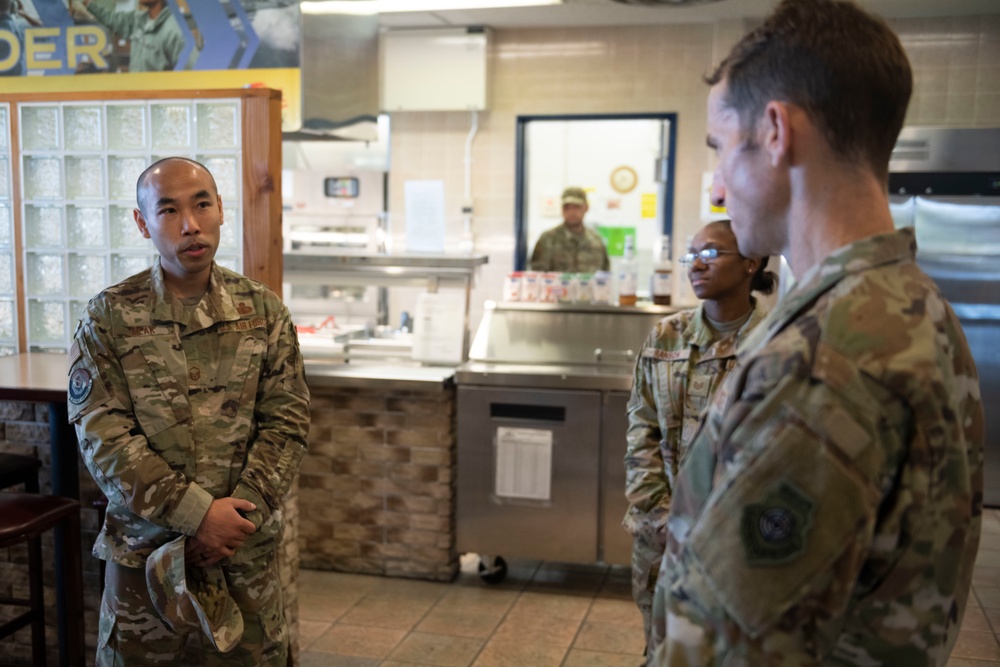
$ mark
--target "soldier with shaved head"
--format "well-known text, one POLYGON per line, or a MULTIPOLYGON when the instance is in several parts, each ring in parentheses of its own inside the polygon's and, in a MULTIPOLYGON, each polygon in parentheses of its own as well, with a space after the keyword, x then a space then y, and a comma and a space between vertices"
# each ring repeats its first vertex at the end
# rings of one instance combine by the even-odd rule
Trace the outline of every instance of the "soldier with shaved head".
POLYGON ((309 397, 295 331, 286 308, 269 288, 216 264, 224 208, 213 178, 204 166, 186 158, 168 158, 151 165, 138 179, 135 219, 139 232, 154 243, 159 255, 152 267, 105 290, 90 300, 71 347, 68 398, 84 462, 108 500, 106 517, 93 553, 108 564, 98 632, 97 666, 178 664, 189 634, 198 635, 204 665, 286 665, 288 640, 275 552, 283 530, 282 502, 306 449, 309 397))

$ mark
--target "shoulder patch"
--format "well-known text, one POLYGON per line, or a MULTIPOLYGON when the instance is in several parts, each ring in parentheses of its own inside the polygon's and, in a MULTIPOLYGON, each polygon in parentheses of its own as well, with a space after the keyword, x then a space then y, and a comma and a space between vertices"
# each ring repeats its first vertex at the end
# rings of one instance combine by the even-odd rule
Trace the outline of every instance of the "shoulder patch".
POLYGON ((76 405, 81 404, 89 396, 93 386, 93 377, 89 369, 82 367, 78 367, 72 371, 69 377, 68 392, 68 398, 70 402, 76 405))
POLYGON ((747 563, 753 566, 782 564, 791 561, 803 551, 807 534, 811 526, 815 502, 786 480, 769 492, 761 501, 747 505, 742 512, 740 531, 747 563))

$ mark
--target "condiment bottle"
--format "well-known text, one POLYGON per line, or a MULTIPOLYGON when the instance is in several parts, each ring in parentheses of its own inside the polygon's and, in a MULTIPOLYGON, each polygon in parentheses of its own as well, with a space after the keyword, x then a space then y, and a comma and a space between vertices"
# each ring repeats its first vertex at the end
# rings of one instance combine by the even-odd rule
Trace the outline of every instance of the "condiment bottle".
POLYGON ((634 257, 634 240, 633 236, 626 236, 624 246, 623 257, 618 269, 618 305, 623 306, 634 306, 637 301, 638 265, 634 257))

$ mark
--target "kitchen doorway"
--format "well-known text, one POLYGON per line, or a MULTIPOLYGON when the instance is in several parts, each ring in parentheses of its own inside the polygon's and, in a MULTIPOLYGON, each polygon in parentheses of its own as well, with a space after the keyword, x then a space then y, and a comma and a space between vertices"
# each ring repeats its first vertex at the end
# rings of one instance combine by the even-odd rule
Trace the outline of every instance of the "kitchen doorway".
POLYGON ((605 240, 614 271, 621 260, 625 236, 633 236, 639 265, 639 286, 647 285, 654 259, 658 259, 664 235, 672 235, 673 223, 677 113, 649 113, 638 114, 519 116, 517 120, 515 217, 515 270, 526 270, 532 249, 541 232, 562 223, 560 193, 567 186, 582 187, 587 193, 589 209, 583 222, 599 232, 605 240))

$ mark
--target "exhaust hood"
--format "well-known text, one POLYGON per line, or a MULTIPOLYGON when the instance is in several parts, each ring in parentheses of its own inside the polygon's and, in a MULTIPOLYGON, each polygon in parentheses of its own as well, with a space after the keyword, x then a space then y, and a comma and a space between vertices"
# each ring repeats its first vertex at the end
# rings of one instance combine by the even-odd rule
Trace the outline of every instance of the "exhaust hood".
POLYGON ((302 44, 300 57, 302 102, 302 124, 300 130, 283 133, 283 140, 339 140, 372 141, 377 139, 379 76, 378 16, 374 14, 326 13, 305 13, 301 13, 302 29, 302 44))
POLYGON ((901 132, 891 155, 889 166, 889 194, 960 196, 971 195, 1000 196, 1000 128, 951 128, 905 127, 901 132))

